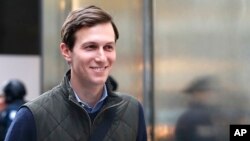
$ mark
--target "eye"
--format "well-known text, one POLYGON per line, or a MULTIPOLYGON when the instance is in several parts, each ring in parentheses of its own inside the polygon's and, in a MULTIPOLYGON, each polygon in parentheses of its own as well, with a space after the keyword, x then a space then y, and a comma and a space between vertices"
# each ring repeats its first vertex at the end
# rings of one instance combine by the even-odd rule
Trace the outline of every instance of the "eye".
POLYGON ((113 46, 115 45, 105 45, 104 48, 104 50, 109 51, 113 51, 115 47, 113 46))
POLYGON ((84 47, 86 50, 95 50, 97 47, 97 45, 93 44, 91 44, 84 47))

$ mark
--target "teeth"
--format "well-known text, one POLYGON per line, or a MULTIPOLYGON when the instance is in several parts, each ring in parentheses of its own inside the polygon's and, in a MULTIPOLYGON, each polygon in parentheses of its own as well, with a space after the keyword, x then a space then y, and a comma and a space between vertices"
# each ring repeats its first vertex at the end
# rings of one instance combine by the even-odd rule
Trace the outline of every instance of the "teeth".
POLYGON ((104 70, 104 68, 93 68, 96 70, 104 70))
POLYGON ((96 71, 104 71, 106 67, 92 67, 92 69, 94 69, 96 71))

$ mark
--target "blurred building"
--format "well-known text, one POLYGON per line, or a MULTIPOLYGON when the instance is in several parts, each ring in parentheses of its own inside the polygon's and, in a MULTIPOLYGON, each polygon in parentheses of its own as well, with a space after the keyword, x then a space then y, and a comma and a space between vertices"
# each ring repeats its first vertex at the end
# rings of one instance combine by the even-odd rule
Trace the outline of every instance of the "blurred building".
MULTIPOLYGON (((129 92, 143 102, 149 131, 149 139, 153 138, 157 141, 173 141, 176 122, 179 116, 186 110, 186 106, 189 100, 188 96, 184 95, 182 90, 188 85, 190 81, 200 76, 207 75, 213 75, 218 77, 222 85, 219 94, 212 101, 217 104, 218 110, 223 111, 221 118, 216 119, 216 128, 221 135, 220 140, 226 141, 227 133, 226 129, 230 123, 245 123, 249 122, 250 112, 248 108, 250 97, 250 88, 248 84, 250 81, 250 66, 248 62, 250 58, 250 40, 248 39, 250 35, 250 20, 248 16, 250 13, 250 1, 244 0, 158 0, 151 1, 147 0, 119 1, 109 0, 43 0, 41 1, 35 0, 26 1, 33 6, 24 8, 11 8, 17 10, 13 17, 26 10, 30 10, 36 14, 38 23, 35 29, 41 34, 31 34, 37 39, 27 38, 30 42, 39 39, 35 44, 26 45, 26 43, 18 44, 18 48, 25 53, 17 56, 23 56, 34 57, 28 66, 26 62, 21 62, 11 65, 19 67, 10 69, 16 71, 5 71, 7 74, 12 73, 21 72, 19 76, 25 76, 28 89, 35 85, 34 98, 38 94, 51 88, 60 81, 68 67, 62 58, 59 52, 60 34, 60 30, 62 23, 70 10, 91 4, 95 4, 100 6, 110 12, 113 16, 121 35, 118 41, 117 50, 118 59, 114 67, 112 74, 119 83, 119 91, 129 92), (29 55, 24 55, 29 48, 40 48, 29 55)), ((0 1, 0 11, 9 6, 21 5, 21 0, 18 4, 15 0, 0 1)), ((0 65, 8 69, 8 63, 13 54, 8 52, 7 59, 0 59, 0 65)), ((5 44, 4 46, 0 46, 0 58, 7 55, 1 48, 8 48, 9 44, 5 44)), ((8 12, 0 12, 2 17, 7 17, 8 12)), ((18 38, 30 32, 25 30, 22 35, 16 34, 18 38)), ((10 27, 16 26, 17 28, 23 24, 17 24, 10 27)), ((1 37, 0 44, 4 42, 1 37)), ((29 19, 37 19, 31 16, 29 19)), ((31 29, 28 27, 22 27, 25 29, 31 29)), ((0 81, 4 76, 0 75, 0 81)), ((9 22, 5 20, 0 23, 9 22)))

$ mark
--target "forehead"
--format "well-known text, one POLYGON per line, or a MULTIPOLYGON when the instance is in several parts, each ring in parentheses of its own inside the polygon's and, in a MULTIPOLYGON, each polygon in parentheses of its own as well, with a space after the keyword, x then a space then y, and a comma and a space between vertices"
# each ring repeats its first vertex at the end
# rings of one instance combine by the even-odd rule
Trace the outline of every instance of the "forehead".
POLYGON ((101 41, 115 42, 115 35, 114 30, 111 23, 109 21, 108 23, 104 23, 98 24, 94 26, 88 27, 83 27, 78 30, 75 34, 76 40, 76 42, 79 42, 96 41, 100 40, 101 41))

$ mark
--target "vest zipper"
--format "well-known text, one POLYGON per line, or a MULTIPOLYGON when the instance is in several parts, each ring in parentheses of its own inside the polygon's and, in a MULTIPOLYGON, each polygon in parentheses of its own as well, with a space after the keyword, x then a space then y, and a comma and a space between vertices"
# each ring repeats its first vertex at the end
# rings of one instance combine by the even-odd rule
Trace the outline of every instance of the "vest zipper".
POLYGON ((95 121, 98 117, 99 116, 105 111, 109 109, 117 106, 121 104, 123 101, 114 105, 112 105, 104 109, 97 114, 93 121, 93 125, 95 122, 95 121))
POLYGON ((92 132, 92 127, 95 123, 96 119, 103 113, 109 109, 113 108, 114 107, 118 106, 122 103, 124 102, 122 101, 118 103, 105 108, 106 109, 104 109, 98 113, 94 119, 92 124, 91 125, 90 135, 91 135, 93 131, 92 132))
POLYGON ((92 127, 92 125, 90 117, 87 111, 80 105, 78 105, 80 104, 76 102, 72 100, 71 99, 72 102, 76 104, 76 105, 82 109, 83 109, 83 113, 84 111, 87 116, 89 125, 89 131, 90 129, 89 133, 91 133, 92 127))
POLYGON ((89 131, 90 129, 89 133, 89 137, 91 135, 93 131, 92 132, 92 127, 94 124, 97 118, 105 111, 111 108, 118 106, 124 102, 122 99, 122 101, 118 103, 105 108, 106 109, 101 110, 96 116, 93 121, 93 124, 90 117, 87 111, 80 105, 78 104, 80 103, 78 103, 73 100, 71 100, 71 101, 82 109, 84 110, 82 111, 84 111, 88 118, 89 126, 89 131))

